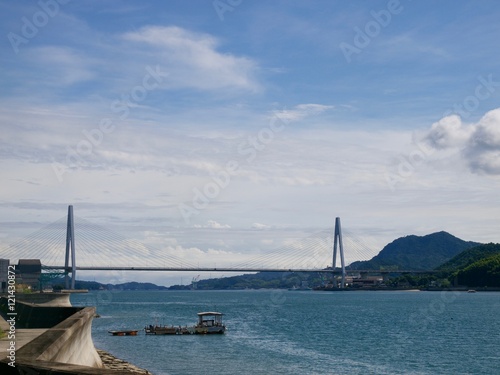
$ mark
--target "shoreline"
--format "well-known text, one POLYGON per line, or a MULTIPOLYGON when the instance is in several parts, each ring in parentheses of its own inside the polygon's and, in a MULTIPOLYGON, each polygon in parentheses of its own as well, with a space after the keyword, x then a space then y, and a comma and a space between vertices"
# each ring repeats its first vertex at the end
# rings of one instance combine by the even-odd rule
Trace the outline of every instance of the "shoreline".
POLYGON ((400 291, 407 291, 411 292, 415 291, 430 292, 438 291, 455 292, 468 292, 469 290, 473 290, 476 292, 500 292, 500 288, 496 287, 486 288, 482 287, 478 288, 423 288, 394 288, 374 287, 369 288, 343 288, 345 289, 337 288, 329 288, 313 289, 314 291, 318 291, 320 292, 325 291, 329 292, 334 291, 342 292, 353 291, 400 291))

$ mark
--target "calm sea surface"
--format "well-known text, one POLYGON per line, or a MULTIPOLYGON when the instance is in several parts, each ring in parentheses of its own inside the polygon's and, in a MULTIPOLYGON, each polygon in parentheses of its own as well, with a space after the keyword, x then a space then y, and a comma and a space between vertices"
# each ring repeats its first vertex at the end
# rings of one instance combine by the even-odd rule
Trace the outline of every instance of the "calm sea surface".
POLYGON ((96 346, 150 371, 154 374, 428 374, 500 374, 500 293, 428 292, 332 292, 260 290, 236 291, 94 292, 84 295, 72 295, 72 302, 74 306, 95 305, 101 318, 93 320, 93 339, 96 346), (198 311, 223 311, 228 329, 225 335, 146 336, 142 330, 138 336, 114 337, 107 330, 141 329, 147 324, 194 325, 198 311))

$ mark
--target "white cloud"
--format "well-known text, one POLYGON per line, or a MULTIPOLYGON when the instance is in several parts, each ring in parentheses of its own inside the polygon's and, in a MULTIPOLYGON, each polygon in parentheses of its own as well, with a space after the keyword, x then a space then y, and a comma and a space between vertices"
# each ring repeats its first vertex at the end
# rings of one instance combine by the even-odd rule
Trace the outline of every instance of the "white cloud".
POLYGON ((260 223, 253 223, 252 225, 252 229, 260 230, 264 230, 272 228, 268 225, 260 223))
POLYGON ((450 53, 440 43, 430 39, 423 40, 412 33, 401 34, 391 37, 381 38, 377 38, 378 48, 375 56, 380 60, 386 60, 402 59, 406 60, 415 58, 424 55, 428 59, 450 60, 451 56, 450 53))
POLYGON ((328 110, 336 108, 334 106, 317 104, 299 104, 294 107, 290 110, 284 109, 280 111, 276 111, 273 115, 285 121, 297 121, 309 116, 314 115, 320 114, 328 110))
POLYGON ((465 160, 471 172, 495 175, 500 175, 500 108, 488 112, 476 123, 467 125, 462 123, 460 117, 454 115, 443 118, 438 122, 433 124, 431 128, 423 137, 430 145, 436 149, 441 150, 451 149, 455 148, 460 150, 460 155, 465 160))
POLYGON ((432 124, 431 128, 424 138, 432 146, 438 149, 443 149, 453 147, 459 147, 466 143, 474 130, 471 126, 464 125, 458 115, 453 115, 442 118, 439 122, 432 124))
POLYGON ((256 62, 247 57, 243 57, 217 51, 219 44, 218 40, 209 34, 192 32, 176 26, 163 27, 159 26, 147 26, 137 31, 124 34, 123 38, 128 41, 139 42, 152 47, 151 53, 161 58, 160 65, 170 72, 169 81, 179 87, 186 87, 204 90, 211 90, 225 88, 257 91, 261 88, 255 77, 257 66, 256 62))
POLYGON ((500 175, 500 108, 487 113, 476 125, 474 130, 464 151, 464 155, 467 159, 470 167, 472 171, 495 175, 500 175))
POLYGON ((230 229, 231 227, 231 226, 226 224, 222 224, 214 220, 208 220, 206 224, 204 225, 200 225, 198 224, 193 227, 198 228, 202 228, 221 229, 230 229))

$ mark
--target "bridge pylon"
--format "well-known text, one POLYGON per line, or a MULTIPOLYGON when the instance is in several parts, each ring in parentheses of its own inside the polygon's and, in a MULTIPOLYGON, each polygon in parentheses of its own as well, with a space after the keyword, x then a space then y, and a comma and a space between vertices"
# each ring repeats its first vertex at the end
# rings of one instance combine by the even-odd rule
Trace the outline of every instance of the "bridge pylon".
POLYGON ((69 271, 72 275, 71 282, 71 289, 75 289, 76 270, 75 249, 74 221, 73 216, 73 206, 69 204, 68 208, 67 229, 66 243, 65 262, 65 285, 66 289, 70 289, 69 278, 69 271), (69 264, 70 252, 71 254, 71 267, 70 269, 69 264))
POLYGON ((341 266, 341 272, 342 270, 341 279, 341 283, 340 287, 343 288, 345 287, 345 279, 346 275, 345 266, 344 254, 342 236, 342 232, 341 228, 340 217, 336 217, 335 223, 334 238, 333 259, 332 266, 332 270, 336 270, 337 251, 337 247, 339 251, 341 266), (337 245, 338 242, 338 246, 337 245))

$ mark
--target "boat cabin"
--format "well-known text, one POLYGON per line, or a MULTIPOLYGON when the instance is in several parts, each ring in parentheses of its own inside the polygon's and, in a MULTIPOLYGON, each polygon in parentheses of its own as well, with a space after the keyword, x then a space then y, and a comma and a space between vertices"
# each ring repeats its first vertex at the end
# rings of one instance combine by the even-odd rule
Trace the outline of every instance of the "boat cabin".
POLYGON ((198 323, 195 328, 195 333, 201 334, 220 333, 225 333, 225 327, 222 321, 223 314, 219 312, 201 312, 197 314, 198 316, 198 323))
POLYGON ((206 327, 223 326, 222 322, 222 318, 223 314, 218 312, 201 312, 197 314, 198 316, 198 326, 202 327, 206 327))

